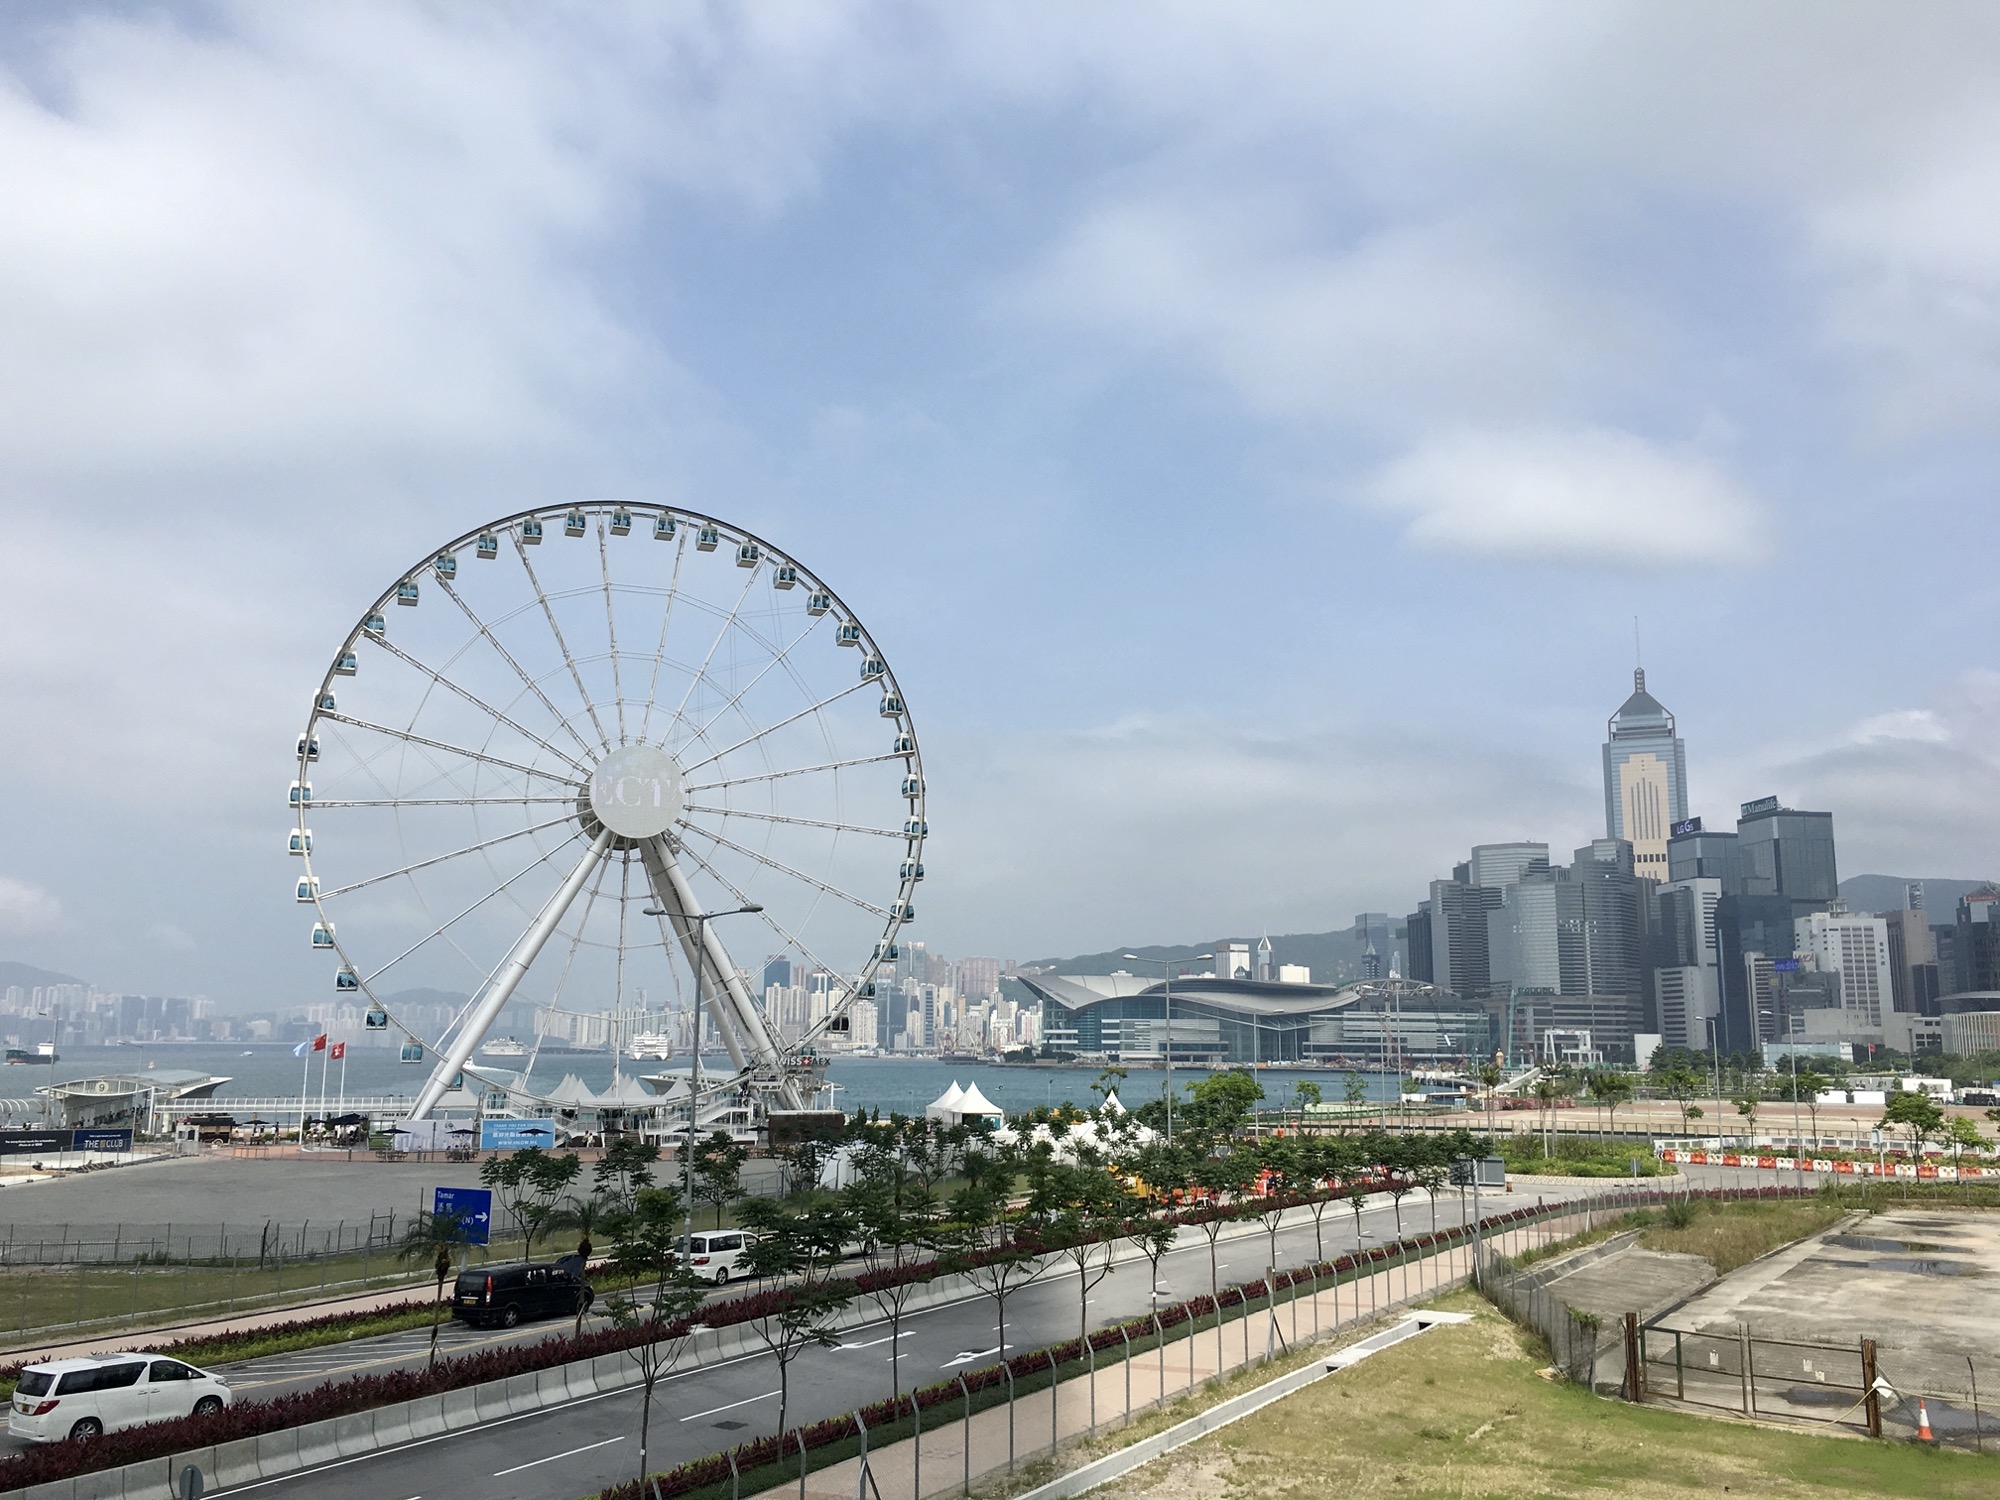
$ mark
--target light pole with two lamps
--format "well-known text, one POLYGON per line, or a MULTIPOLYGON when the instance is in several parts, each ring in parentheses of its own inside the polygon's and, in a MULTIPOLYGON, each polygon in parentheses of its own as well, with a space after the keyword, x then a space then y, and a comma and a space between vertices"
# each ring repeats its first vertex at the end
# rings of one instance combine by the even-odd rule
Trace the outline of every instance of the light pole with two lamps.
POLYGON ((1173 1069, 1171 1025, 1171 980, 1174 966, 1193 962, 1212 961, 1216 955, 1212 953, 1200 954, 1193 957, 1172 960, 1145 958, 1132 953, 1126 953, 1122 955, 1124 961, 1156 964, 1162 967, 1165 1034, 1163 1049, 1165 1061, 1166 1141, 1172 1142, 1173 1069))
MULTIPOLYGON (((702 914, 682 913, 679 920, 689 924, 695 939, 694 948, 699 958, 696 975, 697 990, 691 1050, 692 1062, 689 1096, 689 1115, 684 1155, 684 1177, 683 1188, 685 1213, 682 1252, 684 1259, 690 1256, 694 1218, 692 1183, 697 1119, 699 1103, 704 993, 712 960, 706 948, 706 925, 719 917, 762 912, 763 906, 752 903, 733 909, 702 914)), ((656 917, 671 916, 665 908, 648 907, 643 909, 645 915, 656 917)))

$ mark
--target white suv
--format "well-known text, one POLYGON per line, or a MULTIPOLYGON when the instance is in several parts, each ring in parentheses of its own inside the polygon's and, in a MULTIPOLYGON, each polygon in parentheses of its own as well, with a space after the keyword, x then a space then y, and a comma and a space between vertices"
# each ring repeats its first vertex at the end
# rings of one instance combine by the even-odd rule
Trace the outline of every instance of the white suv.
POLYGON ((58 1360, 26 1367, 19 1376, 9 1411, 8 1433, 28 1441, 87 1440, 107 1432, 152 1422, 217 1412, 231 1403, 232 1395, 224 1379, 172 1358, 129 1351, 58 1360))
POLYGON ((689 1253, 689 1264, 692 1276, 724 1286, 733 1278, 746 1274, 740 1263, 747 1250, 756 1244, 756 1237, 739 1230, 697 1233, 681 1242, 689 1253))

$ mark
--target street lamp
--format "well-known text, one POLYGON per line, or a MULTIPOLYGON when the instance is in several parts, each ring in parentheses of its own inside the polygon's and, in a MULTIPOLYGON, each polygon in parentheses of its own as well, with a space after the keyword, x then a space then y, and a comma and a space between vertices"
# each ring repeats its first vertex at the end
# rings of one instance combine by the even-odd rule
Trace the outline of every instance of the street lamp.
POLYGON ((1717 1017, 1712 1016, 1704 1018, 1709 1034, 1714 1075, 1717 1121, 1716 1125, 1718 1149, 1723 1146, 1722 1129, 1722 1097, 1719 1044, 1717 1038, 1717 1017))
POLYGON ((1170 1145, 1172 1139, 1173 1067, 1171 1025, 1171 982, 1173 967, 1178 964, 1214 960, 1213 952, 1195 955, 1192 959, 1151 959, 1130 953, 1122 954, 1123 961, 1157 964, 1163 969, 1163 996, 1165 1031, 1164 1049, 1165 1065, 1166 1139, 1170 1145))
MULTIPOLYGON (((693 1227, 693 1205, 692 1182, 695 1138, 700 1090, 703 991, 711 962, 706 947, 706 924, 720 917, 763 912, 761 904, 751 903, 729 910, 706 913, 682 913, 679 919, 691 926, 695 936, 697 994, 692 1039, 692 1065, 684 1157, 684 1235, 682 1252, 684 1263, 690 1256, 693 1227)), ((664 907, 642 908, 646 916, 663 917, 671 915, 664 907)))

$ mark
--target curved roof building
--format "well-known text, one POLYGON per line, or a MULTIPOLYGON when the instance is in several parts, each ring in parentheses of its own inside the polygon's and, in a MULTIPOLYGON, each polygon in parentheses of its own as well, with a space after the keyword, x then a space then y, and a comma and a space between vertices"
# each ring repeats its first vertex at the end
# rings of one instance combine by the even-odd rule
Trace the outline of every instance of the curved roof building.
MULTIPOLYGON (((1277 1064, 1374 1067, 1390 1059, 1437 1061, 1491 1052, 1493 1028, 1485 1010, 1446 991, 1409 980, 1372 980, 1337 986, 1192 977, 1175 979, 1171 986, 1171 1057, 1176 1064, 1205 1065, 1277 1064)), ((1052 1047, 1124 1061, 1160 1061, 1168 1054, 1168 986, 1147 977, 1117 974, 1084 976, 1017 976, 1043 1003, 1043 1037, 1052 1047)))

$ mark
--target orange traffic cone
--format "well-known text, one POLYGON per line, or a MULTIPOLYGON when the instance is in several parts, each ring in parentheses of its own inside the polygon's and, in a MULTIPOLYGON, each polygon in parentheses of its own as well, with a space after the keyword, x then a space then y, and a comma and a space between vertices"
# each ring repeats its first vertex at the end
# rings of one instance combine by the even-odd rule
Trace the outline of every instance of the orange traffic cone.
POLYGON ((1927 1405, 1924 1399, 1920 1398, 1919 1407, 1919 1419, 1917 1435, 1917 1440, 1923 1442, 1934 1442, 1935 1438, 1928 1420, 1927 1405))

